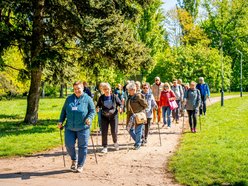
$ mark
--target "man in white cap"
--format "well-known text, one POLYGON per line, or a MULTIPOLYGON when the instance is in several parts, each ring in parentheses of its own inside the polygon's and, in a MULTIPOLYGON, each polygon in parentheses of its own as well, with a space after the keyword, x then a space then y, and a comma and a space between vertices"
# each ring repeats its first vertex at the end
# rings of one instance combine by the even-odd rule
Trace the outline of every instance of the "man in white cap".
POLYGON ((207 85, 204 81, 204 79, 205 78, 201 77, 199 78, 199 82, 196 87, 200 92, 201 94, 201 99, 200 114, 201 116, 202 114, 206 115, 206 102, 207 98, 211 97, 210 96, 210 92, 208 84, 207 85))
POLYGON ((160 96, 162 89, 163 91, 163 85, 165 85, 161 82, 159 77, 155 77, 155 82, 152 86, 152 92, 156 102, 158 106, 158 108, 157 113, 155 108, 153 111, 153 122, 156 122, 156 118, 158 122, 161 122, 162 120, 162 108, 159 106, 160 104, 159 105, 160 101, 160 96), (158 114, 158 119, 157 117, 158 114))

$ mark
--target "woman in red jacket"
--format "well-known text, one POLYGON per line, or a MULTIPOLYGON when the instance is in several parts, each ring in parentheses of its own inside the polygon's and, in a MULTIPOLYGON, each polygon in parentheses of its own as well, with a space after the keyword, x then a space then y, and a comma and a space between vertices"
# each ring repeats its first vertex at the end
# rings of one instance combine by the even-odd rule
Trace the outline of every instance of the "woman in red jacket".
POLYGON ((160 107, 162 107, 162 113, 164 126, 168 125, 168 128, 172 127, 171 126, 171 120, 170 115, 171 117, 171 111, 169 102, 175 100, 176 98, 175 94, 174 93, 171 89, 169 83, 164 83, 163 90, 161 93, 160 98, 160 107))

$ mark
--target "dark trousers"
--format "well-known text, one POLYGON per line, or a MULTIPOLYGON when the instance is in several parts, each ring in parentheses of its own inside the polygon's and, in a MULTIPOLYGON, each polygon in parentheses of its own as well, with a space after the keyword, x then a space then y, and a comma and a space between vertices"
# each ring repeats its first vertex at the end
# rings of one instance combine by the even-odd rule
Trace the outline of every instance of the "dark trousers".
POLYGON ((196 110, 187 110, 189 119, 189 124, 191 129, 194 128, 196 128, 197 124, 197 115, 196 110))
POLYGON ((143 135, 142 134, 142 139, 146 141, 149 133, 151 122, 152 118, 147 118, 147 124, 145 124, 143 135))
POLYGON ((206 112, 206 103, 207 97, 205 96, 201 96, 201 102, 200 111, 200 115, 204 114, 205 116, 206 112))
POLYGON ((108 143, 108 132, 109 126, 110 124, 112 137, 114 143, 118 142, 117 141, 118 125, 118 114, 114 115, 116 116, 108 117, 106 117, 102 115, 101 120, 102 136, 102 145, 103 147, 107 147, 108 143))
POLYGON ((178 107, 179 108, 174 109, 172 112, 173 120, 174 118, 177 122, 179 119, 179 115, 181 107, 181 101, 180 100, 176 100, 178 107))

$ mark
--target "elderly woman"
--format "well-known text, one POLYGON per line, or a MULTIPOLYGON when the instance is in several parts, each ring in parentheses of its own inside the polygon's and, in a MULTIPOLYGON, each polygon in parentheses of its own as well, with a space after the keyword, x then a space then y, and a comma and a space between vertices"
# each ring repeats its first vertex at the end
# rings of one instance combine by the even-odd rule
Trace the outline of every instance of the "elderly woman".
POLYGON ((144 111, 148 106, 148 104, 143 95, 136 92, 137 90, 136 84, 134 83, 129 83, 127 86, 129 97, 128 95, 127 106, 127 129, 128 129, 131 136, 135 142, 134 147, 135 150, 138 150, 140 147, 142 142, 142 138, 143 124, 139 124, 138 126, 134 121, 136 120, 132 118, 135 117, 135 113, 138 113, 144 111), (134 123, 135 124, 130 126, 130 124, 130 123, 134 122, 134 123), (129 125, 130 127, 130 129, 129 130, 129 125))
POLYGON ((186 105, 186 109, 188 113, 189 119, 189 124, 192 132, 194 133, 196 132, 197 120, 197 115, 199 107, 201 103, 201 95, 200 91, 196 88, 196 84, 195 82, 191 82, 190 84, 190 88, 185 92, 184 98, 186 105))
POLYGON ((120 112, 122 112, 123 105, 122 104, 120 99, 116 95, 111 93, 111 86, 107 83, 106 83, 102 85, 102 89, 104 94, 98 99, 97 108, 97 112, 98 112, 100 108, 102 110, 101 115, 102 136, 102 144, 103 148, 102 153, 107 153, 108 151, 107 147, 108 145, 108 138, 107 140, 108 134, 108 130, 110 124, 112 137, 114 144, 115 150, 119 150, 119 146, 117 142, 118 124, 118 107, 120 107, 120 112))
POLYGON ((142 93, 144 97, 148 104, 148 107, 146 109, 147 122, 145 126, 145 134, 144 132, 143 137, 142 144, 146 144, 147 142, 148 135, 149 131, 152 118, 152 115, 153 109, 157 109, 158 107, 156 103, 155 99, 151 91, 149 83, 144 83, 142 86, 142 93))
POLYGON ((66 100, 62 109, 58 126, 61 130, 63 127, 63 123, 66 118, 65 131, 65 144, 67 151, 71 158, 72 162, 71 169, 75 172, 83 172, 83 166, 85 162, 86 158, 88 145, 88 141, 90 134, 90 126, 94 117, 95 113, 95 107, 92 98, 87 95, 89 94, 84 93, 84 87, 82 82, 78 81, 73 84, 74 94, 70 95, 66 100), (78 142, 78 159, 77 157, 75 148, 76 138, 78 142), (77 166, 76 164, 77 161, 77 166))
POLYGON ((171 114, 170 103, 168 102, 175 100, 176 100, 176 96, 174 92, 171 89, 169 83, 164 83, 163 88, 164 89, 161 93, 160 100, 160 105, 162 108, 162 113, 164 126, 168 125, 167 126, 169 129, 171 126, 171 116, 170 118, 171 114))
MULTIPOLYGON (((98 91, 97 89, 94 95, 93 100, 96 107, 98 100, 99 99, 102 94, 103 96, 103 89, 102 91, 103 85, 105 83, 100 83, 99 86, 98 91)), ((101 109, 99 109, 98 116, 98 125, 100 129, 100 133, 102 131, 101 122, 101 109)))

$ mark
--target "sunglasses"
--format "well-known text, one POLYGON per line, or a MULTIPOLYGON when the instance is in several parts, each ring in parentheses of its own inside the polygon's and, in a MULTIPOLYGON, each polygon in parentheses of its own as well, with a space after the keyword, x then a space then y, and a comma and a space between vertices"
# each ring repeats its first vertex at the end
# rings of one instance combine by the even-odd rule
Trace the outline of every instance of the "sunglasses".
POLYGON ((148 87, 144 87, 143 89, 148 89, 148 87))
POLYGON ((164 88, 170 88, 168 86, 164 86, 164 88))

